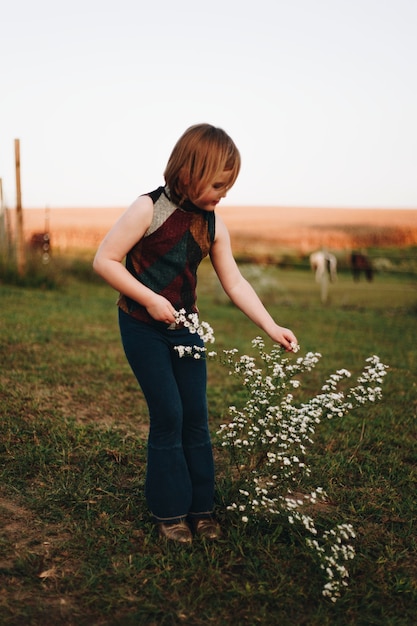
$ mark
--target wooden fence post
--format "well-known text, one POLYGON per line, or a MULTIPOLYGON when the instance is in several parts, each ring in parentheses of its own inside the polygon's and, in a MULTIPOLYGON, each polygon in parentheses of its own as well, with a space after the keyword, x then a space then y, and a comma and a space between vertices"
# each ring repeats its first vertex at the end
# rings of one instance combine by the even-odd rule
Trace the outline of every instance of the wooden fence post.
POLYGON ((6 239, 5 218, 3 198, 2 178, 0 178, 0 258, 5 258, 6 254, 6 239))
POLYGON ((25 246, 23 230, 23 217, 21 197, 20 163, 20 143, 19 139, 15 139, 15 160, 16 182, 16 221, 17 219, 16 228, 16 249, 17 269, 20 276, 23 276, 25 272, 25 246))

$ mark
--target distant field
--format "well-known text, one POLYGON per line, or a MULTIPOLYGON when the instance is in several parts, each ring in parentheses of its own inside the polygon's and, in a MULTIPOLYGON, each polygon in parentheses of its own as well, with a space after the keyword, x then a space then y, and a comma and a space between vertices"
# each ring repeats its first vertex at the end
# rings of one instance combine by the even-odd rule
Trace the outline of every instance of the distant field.
MULTIPOLYGON (((256 253, 262 254, 274 247, 286 248, 306 253, 323 246, 336 250, 351 249, 355 247, 410 246, 417 244, 417 210, 385 209, 331 209, 269 206, 259 207, 223 206, 217 210, 225 221, 231 233, 234 249, 239 252, 249 248, 256 253)), ((52 208, 47 215, 44 209, 25 209, 24 214, 24 229, 27 240, 35 232, 50 231, 52 246, 63 251, 73 248, 91 249, 96 248, 107 231, 123 212, 125 208, 52 208)), ((8 211, 9 228, 14 228, 15 216, 13 211, 8 211)))

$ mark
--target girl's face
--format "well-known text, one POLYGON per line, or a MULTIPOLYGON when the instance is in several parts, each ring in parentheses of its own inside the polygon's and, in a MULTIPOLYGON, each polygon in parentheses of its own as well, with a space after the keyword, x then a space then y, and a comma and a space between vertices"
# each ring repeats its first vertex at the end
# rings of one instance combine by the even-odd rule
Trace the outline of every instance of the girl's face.
POLYGON ((214 211, 216 207, 222 198, 226 197, 227 191, 229 190, 230 172, 226 172, 217 176, 215 180, 204 188, 197 198, 190 197, 190 200, 199 208, 206 211, 214 211))

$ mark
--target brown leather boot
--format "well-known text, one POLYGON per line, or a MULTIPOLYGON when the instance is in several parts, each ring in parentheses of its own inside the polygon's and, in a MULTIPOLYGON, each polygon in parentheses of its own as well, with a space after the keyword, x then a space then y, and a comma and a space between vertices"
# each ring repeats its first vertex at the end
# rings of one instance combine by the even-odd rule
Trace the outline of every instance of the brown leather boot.
POLYGON ((159 536, 179 543, 188 544, 192 542, 192 533, 190 528, 185 521, 181 521, 177 523, 166 523, 160 522, 157 524, 159 536))
POLYGON ((201 518, 193 520, 193 529, 195 534, 206 539, 212 540, 216 540, 220 538, 222 533, 221 532, 220 526, 216 520, 210 517, 205 518, 201 518))

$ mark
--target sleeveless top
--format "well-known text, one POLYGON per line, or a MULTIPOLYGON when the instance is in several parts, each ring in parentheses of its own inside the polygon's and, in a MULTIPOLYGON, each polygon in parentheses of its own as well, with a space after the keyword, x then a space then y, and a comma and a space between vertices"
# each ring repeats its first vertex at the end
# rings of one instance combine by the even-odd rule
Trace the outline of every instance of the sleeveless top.
MULTIPOLYGON (((145 234, 126 255, 126 268, 136 279, 153 291, 167 298, 176 310, 185 309, 186 313, 198 312, 196 301, 197 270, 202 259, 208 255, 215 236, 215 214, 198 208, 189 201, 180 207, 170 200, 168 187, 161 187, 147 194, 152 200, 154 205, 152 222, 145 234)), ((150 323, 153 319, 144 306, 120 293, 117 303, 122 310, 139 320, 150 323)))

